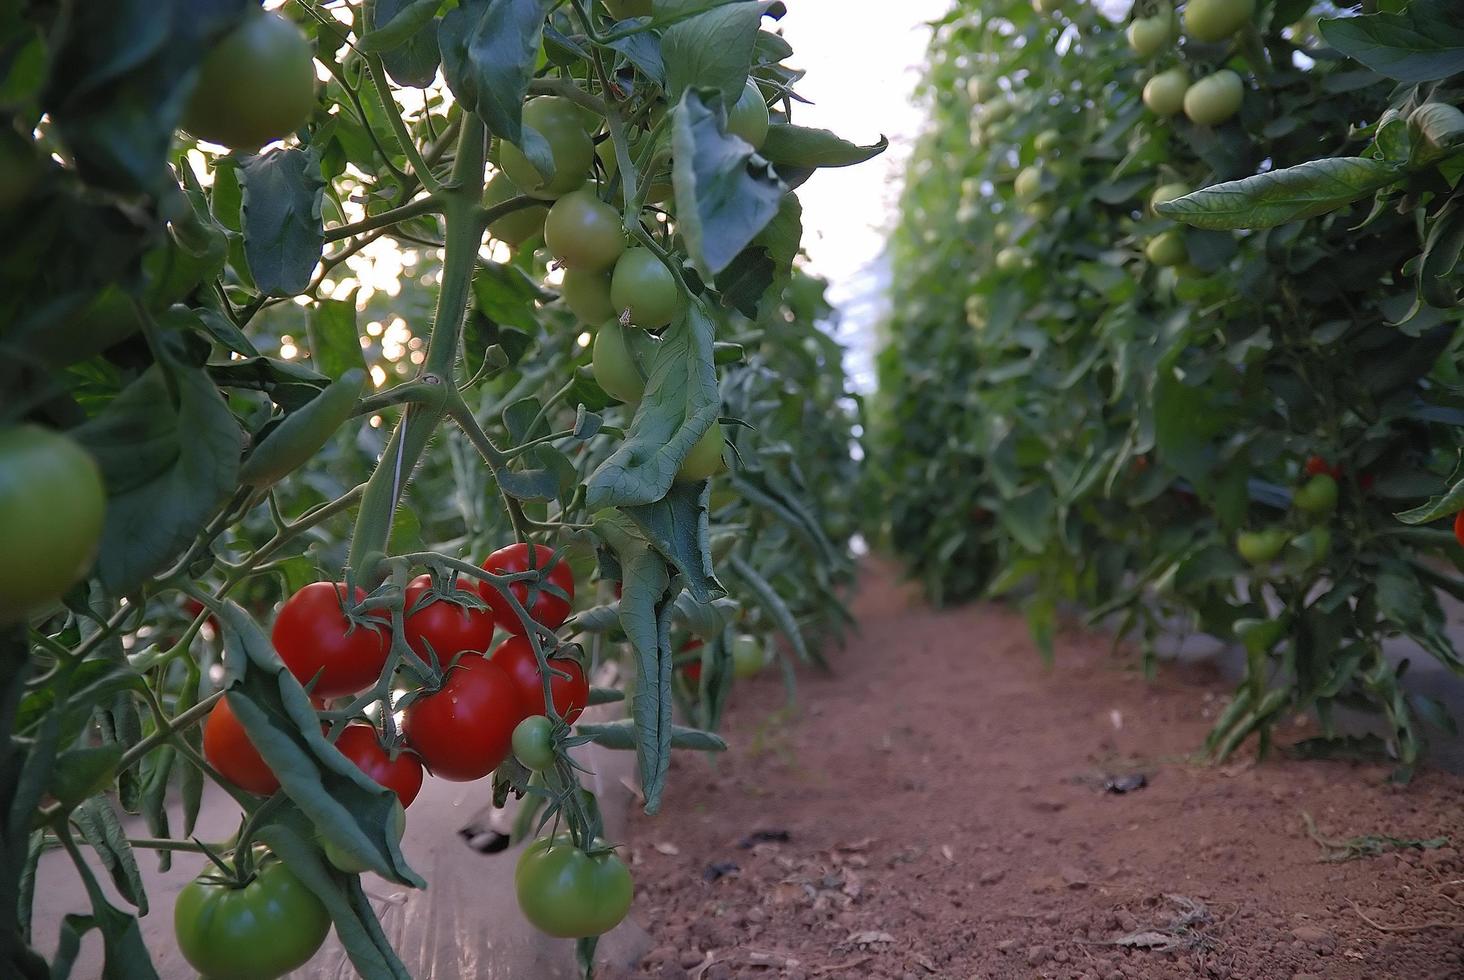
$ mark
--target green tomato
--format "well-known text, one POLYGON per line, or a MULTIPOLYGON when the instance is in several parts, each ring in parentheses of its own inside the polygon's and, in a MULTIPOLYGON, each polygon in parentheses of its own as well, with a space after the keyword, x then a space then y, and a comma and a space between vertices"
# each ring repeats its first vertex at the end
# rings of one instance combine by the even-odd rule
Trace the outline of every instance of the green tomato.
POLYGON ((313 54, 309 41, 295 24, 278 14, 256 10, 246 15, 241 24, 212 48, 204 58, 193 89, 182 114, 182 127, 194 137, 233 148, 252 150, 268 142, 285 137, 305 123, 316 104, 313 54))
POLYGON ((769 652, 762 642, 756 637, 746 634, 739 634, 734 638, 731 649, 734 677, 738 679, 748 679, 758 674, 770 661, 769 652))
POLYGON ((0 429, 0 534, 8 559, 0 573, 0 624, 20 621, 49 607, 89 570, 101 539, 107 496, 97 464, 88 452, 67 435, 30 425, 0 429))
POLYGON ((249 883, 239 888, 205 873, 182 888, 174 905, 175 934, 180 952, 192 967, 209 980, 273 980, 302 966, 317 953, 332 923, 323 903, 280 861, 266 857, 249 883))
POLYGON ((980 122, 988 126, 1006 119, 1014 112, 1014 107, 1008 98, 999 97, 982 105, 977 114, 980 122))
POLYGON ((1038 153, 1047 154, 1051 153, 1057 149, 1061 142, 1061 135, 1057 130, 1049 129, 1041 132, 1034 138, 1034 148, 1038 153))
POLYGON ((602 323, 615 317, 616 312, 610 298, 610 276, 607 272, 567 269, 564 274, 560 289, 562 299, 578 319, 589 324, 602 323))
POLYGON ((1228 69, 1224 69, 1197 81, 1185 92, 1183 106, 1186 116, 1197 125, 1215 126, 1229 119, 1239 111, 1243 102, 1245 90, 1244 82, 1239 75, 1228 69))
POLYGON ((1285 529, 1277 527, 1254 532, 1244 531, 1237 535, 1236 544, 1237 550, 1244 559, 1254 565, 1262 565, 1274 560, 1281 552, 1289 541, 1290 535, 1285 529))
POLYGON ((526 919, 545 934, 560 938, 582 938, 601 935, 618 925, 628 912, 633 898, 633 880, 623 861, 611 851, 605 850, 591 855, 579 850, 567 833, 531 842, 521 855, 515 868, 515 886, 518 902, 526 919))
POLYGON ((544 241, 551 254, 566 268, 593 271, 609 269, 626 249, 620 213, 612 206, 602 201, 591 190, 579 189, 571 192, 558 199, 550 209, 544 224, 544 241))
POLYGON ((1331 552, 1332 536, 1330 529, 1325 526, 1316 526, 1295 537, 1291 542, 1291 547, 1295 555, 1296 564, 1303 569, 1310 569, 1326 561, 1331 552))
POLYGON ((553 165, 551 173, 541 174, 518 147, 505 141, 500 147, 500 164, 507 177, 527 194, 543 199, 554 199, 581 188, 590 173, 595 153, 594 143, 585 129, 583 113, 575 103, 559 96, 541 96, 529 100, 523 107, 523 124, 537 132, 549 145, 553 165))
POLYGON ((674 276, 653 252, 643 247, 633 247, 626 250, 616 263, 611 282, 611 300, 615 311, 629 310, 631 324, 648 329, 659 328, 669 323, 682 307, 682 296, 674 276))
POLYGON ((728 112, 726 130, 729 135, 735 135, 752 145, 754 149, 759 149, 766 138, 770 125, 770 117, 768 107, 760 89, 753 79, 748 78, 741 96, 728 112))
POLYGON ((977 104, 985 102, 998 92, 998 88, 994 80, 979 76, 973 76, 966 81, 966 90, 968 97, 972 102, 977 104))
POLYGON ((725 469, 724 453, 725 443, 724 435, 719 422, 714 421, 702 438, 694 445, 682 463, 674 479, 679 482, 694 482, 711 478, 725 469))
POLYGON ((1004 273, 1014 273, 1022 271, 1027 267, 1027 257, 1025 251, 1015 246, 1008 246, 998 251, 995 257, 995 263, 998 270, 1004 273))
MULTIPOLYGON (((548 206, 535 204, 510 213, 490 223, 488 229, 492 237, 515 248, 543 232, 548 212, 548 206)), ((491 178, 485 188, 483 203, 484 208, 492 208, 524 194, 503 172, 491 178)))
POLYGON ((1023 211, 1029 216, 1040 221, 1051 217, 1056 209, 1054 203, 1047 199, 1041 198, 1023 203, 1023 211))
POLYGON ((993 237, 1000 239, 1006 239, 1010 237, 1012 230, 1011 224, 1006 221, 998 221, 993 228, 993 237))
POLYGON ((1335 509, 1338 501, 1338 486, 1334 478, 1327 474, 1317 474, 1293 492, 1293 505, 1302 512, 1314 517, 1328 515, 1335 509))
POLYGON ((1154 190, 1149 199, 1149 207, 1151 212, 1156 211, 1158 205, 1184 196, 1192 192, 1192 188, 1187 184, 1175 182, 1161 185, 1154 190))
POLYGON ((604 5, 611 15, 618 20, 623 20, 635 17, 648 17, 652 15, 652 0, 603 0, 604 5))
POLYGON ((1234 622, 1232 630, 1249 652, 1260 654, 1267 652, 1285 636, 1287 625, 1283 619, 1239 619, 1234 622))
POLYGON ((1038 197, 1042 192, 1042 173, 1040 169, 1034 166, 1029 166, 1019 172, 1014 182, 1014 191, 1018 199, 1025 200, 1032 200, 1038 197))
POLYGON ((1173 13, 1166 10, 1155 16, 1134 19, 1127 28, 1126 37, 1131 48, 1140 58, 1150 58, 1173 40, 1173 13))
MULTIPOLYGON (((319 842, 326 858, 337 869, 348 874, 360 874, 369 870, 369 866, 363 861, 349 854, 339 847, 322 837, 319 842)), ((399 799, 394 802, 389 821, 389 828, 396 842, 400 845, 405 829, 405 809, 399 799)))
POLYGON ((1196 41, 1207 43, 1218 42, 1236 33, 1254 18, 1256 5, 1255 0, 1188 0, 1184 12, 1184 25, 1186 33, 1196 41))
POLYGON ((1182 265, 1188 261, 1188 252, 1183 233, 1178 229, 1170 229, 1149 240, 1144 249, 1146 258, 1155 266, 1170 267, 1182 265))
POLYGON ((1143 88, 1142 99, 1146 106, 1158 116, 1169 117, 1179 112, 1185 106, 1185 96, 1190 86, 1188 77, 1183 68, 1176 67, 1157 74, 1150 78, 1143 88))
POLYGON ((642 330, 623 327, 613 320, 601 326, 597 332, 592 352, 592 371, 596 381, 606 393, 630 405, 638 404, 644 394, 648 372, 654 358, 658 339, 642 330))
POLYGON ((532 715, 521 721, 512 732, 512 747, 515 758, 526 768, 532 771, 545 771, 553 768, 556 758, 552 734, 554 725, 546 715, 532 715))
POLYGON ((1062 10, 1063 0, 1031 0, 1034 11, 1040 14, 1050 14, 1062 10))

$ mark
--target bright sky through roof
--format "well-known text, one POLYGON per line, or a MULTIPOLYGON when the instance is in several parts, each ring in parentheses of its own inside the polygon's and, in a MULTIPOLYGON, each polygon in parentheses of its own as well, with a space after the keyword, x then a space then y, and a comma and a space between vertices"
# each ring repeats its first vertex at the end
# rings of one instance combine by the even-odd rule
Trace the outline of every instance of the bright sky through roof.
POLYGON ((870 162, 843 169, 820 170, 799 189, 809 270, 831 281, 830 298, 844 317, 838 335, 851 349, 847 362, 858 390, 873 389, 874 324, 882 313, 887 274, 879 260, 894 219, 906 161, 925 114, 911 103, 930 35, 925 23, 943 16, 952 0, 791 0, 788 13, 778 25, 796 53, 789 63, 808 72, 796 89, 814 105, 794 104, 794 123, 828 129, 862 146, 875 142, 882 133, 892 141, 888 151, 870 162))

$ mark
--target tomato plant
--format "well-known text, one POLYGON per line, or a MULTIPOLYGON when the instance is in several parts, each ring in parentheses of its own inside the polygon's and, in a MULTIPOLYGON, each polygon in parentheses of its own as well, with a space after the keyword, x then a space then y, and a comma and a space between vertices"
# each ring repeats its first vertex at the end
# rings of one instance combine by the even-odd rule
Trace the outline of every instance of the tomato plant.
POLYGON ((202 975, 223 980, 273 980, 307 963, 321 946, 332 924, 324 904, 279 860, 266 857, 246 883, 227 881, 207 871, 184 887, 174 906, 174 926, 180 952, 192 967, 202 975))
POLYGON ((512 747, 515 758, 527 769, 533 771, 546 771, 554 765, 556 758, 552 741, 553 723, 544 715, 532 715, 522 720, 515 728, 512 737, 512 747))
MULTIPOLYGON (((0 525, 20 560, 0 585, 0 668, 12 820, 0 888, 12 897, 0 972, 28 977, 52 973, 40 953, 99 929, 106 976, 150 976, 132 912, 149 908, 134 852, 204 853, 234 898, 285 868, 334 915, 351 966, 372 980, 421 972, 390 949, 354 874, 367 870, 404 889, 427 885, 398 846, 423 765, 444 779, 488 778, 482 798, 551 820, 591 855, 604 827, 570 754, 587 743, 634 752, 646 810, 662 805, 672 750, 714 751, 732 677, 732 623, 812 664, 846 625, 860 402, 850 394, 822 282, 794 266, 804 222, 794 189, 824 168, 855 165, 884 150, 801 125, 800 78, 775 30, 785 5, 737 3, 668 13, 640 0, 543 4, 522 0, 280 2, 160 0, 153 4, 31 4, 0 20, 0 241, 0 525), (33 921, 27 883, 68 864, 90 903, 62 921, 33 921), (549 677, 555 764, 534 774, 510 756, 513 730, 542 703, 549 677), (711 667, 693 691, 641 666, 670 660, 672 636, 705 640, 711 667), (238 832, 225 842, 202 841, 194 822, 206 806, 238 807, 238 832), (529 698, 489 650, 497 625, 519 639, 529 698), (655 732, 635 722, 676 708, 680 723, 655 732), (589 690, 590 675, 627 681, 628 692, 589 690)), ((594 939, 582 938, 576 955, 592 964, 594 939)))
MULTIPOLYGON (((600 935, 617 925, 629 911, 633 896, 633 882, 625 863, 609 849, 582 851, 567 834, 533 841, 520 856, 515 871, 515 883, 519 905, 526 918, 540 930, 552 936, 572 938, 600 935)), ((604 848, 603 842, 596 842, 596 848, 604 848)))

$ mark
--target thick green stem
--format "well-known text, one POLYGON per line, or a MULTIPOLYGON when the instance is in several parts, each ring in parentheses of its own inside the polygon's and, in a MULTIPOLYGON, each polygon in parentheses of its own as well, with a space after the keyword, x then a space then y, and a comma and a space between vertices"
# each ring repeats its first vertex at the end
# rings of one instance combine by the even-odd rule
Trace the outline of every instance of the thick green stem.
POLYGON ((364 492, 348 559, 349 581, 360 581, 373 577, 380 559, 385 557, 393 516, 407 481, 419 461, 455 393, 455 373, 461 345, 461 332, 471 294, 472 279, 485 226, 481 203, 483 191, 487 133, 481 120, 475 115, 464 116, 451 181, 439 192, 446 225, 442 280, 422 374, 418 378, 441 392, 440 396, 409 404, 364 492))

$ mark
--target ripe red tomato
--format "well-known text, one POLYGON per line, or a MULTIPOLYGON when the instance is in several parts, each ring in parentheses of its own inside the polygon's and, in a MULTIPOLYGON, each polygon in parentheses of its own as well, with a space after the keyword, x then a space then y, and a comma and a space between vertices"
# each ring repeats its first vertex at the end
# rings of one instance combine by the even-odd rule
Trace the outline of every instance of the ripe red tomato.
POLYGON ((512 678, 496 663, 484 657, 468 655, 449 670, 441 687, 412 701, 405 710, 402 728, 408 742, 434 776, 453 781, 471 781, 489 774, 510 755, 513 729, 527 714, 512 678))
MULTIPOLYGON (((511 636, 494 651, 492 661, 499 664, 514 681, 527 715, 545 715, 543 708, 543 688, 540 670, 530 642, 524 636, 511 636)), ((582 666, 578 661, 567 657, 553 657, 548 660, 554 669, 570 674, 569 678, 553 675, 550 680, 554 706, 559 715, 569 722, 575 721, 588 703, 589 685, 582 666)))
POLYGON ((278 779, 250 741, 245 730, 231 709, 226 698, 218 700, 205 721, 203 736, 203 751, 205 759, 226 779, 241 789, 264 796, 270 796, 281 787, 278 779))
POLYGON ((1330 475, 1334 479, 1340 479, 1342 474, 1341 466, 1330 465, 1322 456, 1314 455, 1307 459, 1304 468, 1306 476, 1314 476, 1324 474, 1330 475))
MULTIPOLYGON (((494 631, 494 617, 491 610, 468 608, 439 598, 413 611, 419 601, 430 591, 431 575, 423 574, 412 580, 405 591, 404 607, 407 613, 403 625, 405 639, 412 650, 425 660, 430 660, 428 652, 429 646, 440 664, 447 664, 455 654, 466 650, 486 654, 491 645, 494 631)), ((459 582, 455 590, 466 595, 478 595, 472 585, 459 582)))
MULTIPOLYGON (((550 566, 555 550, 545 545, 535 545, 531 556, 528 544, 516 543, 489 555, 481 565, 486 571, 502 574, 522 572, 533 568, 548 569, 541 583, 526 581, 514 583, 509 587, 512 593, 538 623, 550 629, 557 629, 568 617, 574 595, 574 581, 572 569, 562 559, 550 566), (562 590, 563 596, 546 589, 546 585, 562 590)), ((492 609, 496 620, 509 634, 524 635, 524 627, 506 596, 486 581, 479 585, 483 598, 492 609)))
MULTIPOLYGON (((389 632, 384 626, 385 616, 374 616, 383 620, 383 627, 352 623, 344 613, 345 586, 339 583, 317 582, 303 587, 284 603, 273 626, 272 641, 281 659, 294 676, 304 685, 320 675, 312 694, 321 697, 334 697, 358 693, 376 682, 385 663, 389 647, 389 632)), ((365 592, 357 587, 354 602, 364 599, 365 592)))
POLYGON ((374 726, 362 723, 351 723, 344 728, 335 744, 338 750, 357 765, 366 775, 379 784, 393 790, 404 808, 409 807, 418 794, 423 783, 423 770, 420 760, 410 753, 401 752, 393 760, 382 745, 374 726))
POLYGON ((1464 511, 1460 511, 1456 517, 1454 524, 1454 533, 1461 546, 1464 546, 1464 511))
MULTIPOLYGON (((698 659, 685 662, 678 668, 686 679, 694 686, 699 685, 702 672, 702 662, 698 659)), ((698 639, 690 641, 683 646, 681 652, 683 654, 697 650, 704 646, 704 642, 698 639)))

